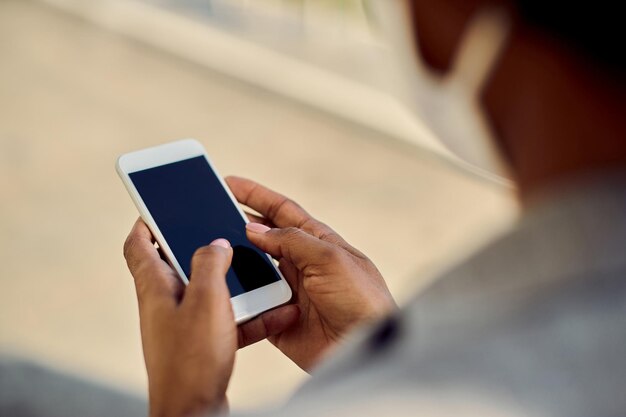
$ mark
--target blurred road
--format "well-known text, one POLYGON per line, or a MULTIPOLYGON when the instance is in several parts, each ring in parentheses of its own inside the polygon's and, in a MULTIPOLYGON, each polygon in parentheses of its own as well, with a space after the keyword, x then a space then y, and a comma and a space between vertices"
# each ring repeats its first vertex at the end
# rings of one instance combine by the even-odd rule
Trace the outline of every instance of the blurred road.
MULTIPOLYGON (((509 193, 463 174, 429 154, 327 116, 159 52, 27 0, 1 0, 0 5, 0 254, 0 348, 140 392, 146 390, 133 285, 121 254, 122 243, 137 214, 114 170, 114 160, 119 153, 183 137, 196 137, 203 143, 222 173, 249 176, 295 198, 312 213, 335 228, 374 260, 401 302, 426 281, 429 274, 511 221, 516 211, 509 193)), ((284 398, 305 375, 265 342, 240 351, 229 394, 233 408, 248 407, 284 398)))

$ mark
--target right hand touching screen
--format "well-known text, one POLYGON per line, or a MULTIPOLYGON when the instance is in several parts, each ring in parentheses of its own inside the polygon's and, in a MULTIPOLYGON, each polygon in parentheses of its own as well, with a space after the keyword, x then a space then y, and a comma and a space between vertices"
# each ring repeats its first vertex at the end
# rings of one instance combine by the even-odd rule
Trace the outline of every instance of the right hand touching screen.
MULTIPOLYGON (((238 201, 260 213, 263 217, 249 215, 251 222, 247 228, 247 236, 252 243, 279 260, 281 271, 290 284, 294 294, 293 301, 300 309, 300 319, 285 331, 268 338, 278 348, 304 370, 310 370, 327 350, 357 325, 382 318, 397 307, 380 273, 371 261, 327 226, 313 218, 295 202, 250 180, 229 176, 226 181, 238 201)), ((245 323, 240 331, 245 337, 246 327, 245 323)))

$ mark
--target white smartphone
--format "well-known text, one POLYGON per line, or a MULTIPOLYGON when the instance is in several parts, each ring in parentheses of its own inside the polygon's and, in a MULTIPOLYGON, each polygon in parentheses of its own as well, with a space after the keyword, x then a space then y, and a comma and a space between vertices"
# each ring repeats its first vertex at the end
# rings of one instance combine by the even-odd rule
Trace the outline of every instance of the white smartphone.
POLYGON ((245 226, 248 220, 226 184, 213 167, 202 145, 197 140, 185 139, 125 154, 118 158, 116 168, 143 220, 147 224, 161 249, 184 283, 188 284, 191 273, 191 258, 196 250, 218 238, 226 238, 231 244, 234 250, 232 265, 226 276, 236 321, 241 323, 290 300, 292 293, 286 281, 270 257, 251 244, 246 237, 245 226))

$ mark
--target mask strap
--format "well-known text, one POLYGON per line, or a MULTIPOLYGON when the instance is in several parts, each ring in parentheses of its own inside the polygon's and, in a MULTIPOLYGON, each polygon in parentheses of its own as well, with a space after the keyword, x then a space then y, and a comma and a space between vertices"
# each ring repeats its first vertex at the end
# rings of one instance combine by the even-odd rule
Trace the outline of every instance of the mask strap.
POLYGON ((468 27, 459 47, 459 52, 453 64, 451 81, 462 83, 465 87, 469 87, 473 91, 480 91, 490 75, 500 54, 503 50, 510 30, 510 20, 505 11, 498 8, 479 12, 469 23, 468 27))

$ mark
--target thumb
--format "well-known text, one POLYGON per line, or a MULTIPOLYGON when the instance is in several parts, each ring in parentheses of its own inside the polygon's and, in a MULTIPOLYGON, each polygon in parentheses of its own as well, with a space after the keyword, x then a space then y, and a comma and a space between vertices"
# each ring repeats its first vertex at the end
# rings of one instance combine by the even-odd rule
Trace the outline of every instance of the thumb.
POLYGON ((233 251, 229 242, 224 239, 217 239, 207 246, 199 248, 194 254, 191 261, 191 274, 188 286, 185 291, 185 302, 203 305, 208 305, 212 304, 217 300, 224 300, 228 301, 230 297, 225 277, 228 270, 231 264, 233 251))
POLYGON ((267 226, 256 223, 248 223, 246 226, 247 236, 250 241, 260 249, 278 259, 283 258, 293 264, 300 270, 313 264, 322 264, 331 263, 339 253, 339 248, 314 236, 311 235, 298 228, 292 227, 280 229, 280 228, 271 229, 267 226))

